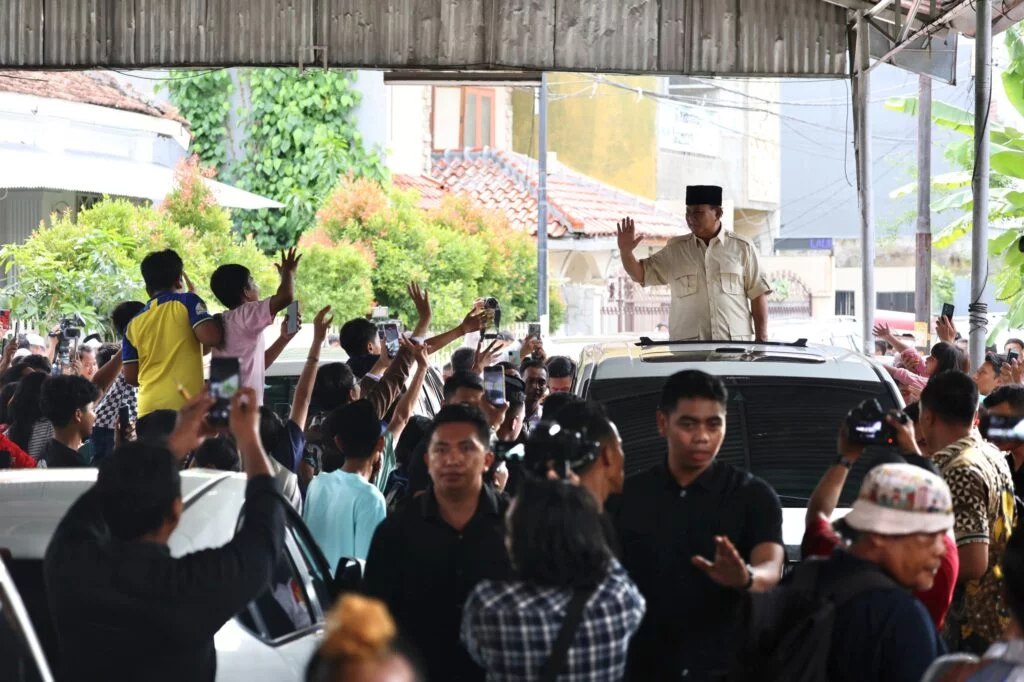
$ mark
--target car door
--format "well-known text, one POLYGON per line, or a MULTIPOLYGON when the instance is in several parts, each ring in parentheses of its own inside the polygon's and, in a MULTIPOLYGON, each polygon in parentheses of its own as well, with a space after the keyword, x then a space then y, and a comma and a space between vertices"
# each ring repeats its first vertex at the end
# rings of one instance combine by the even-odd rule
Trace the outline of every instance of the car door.
POLYGON ((286 675, 274 674, 267 670, 245 678, 249 682, 256 680, 301 680, 307 664, 321 641, 325 614, 334 601, 334 583, 325 558, 298 514, 291 506, 283 502, 286 514, 284 550, 278 560, 267 588, 234 619, 251 638, 247 646, 254 652, 269 648, 275 653, 286 675))
POLYGON ((0 557, 0 679, 12 682, 53 682, 53 677, 44 655, 42 647, 31 622, 26 608, 4 561, 0 557))

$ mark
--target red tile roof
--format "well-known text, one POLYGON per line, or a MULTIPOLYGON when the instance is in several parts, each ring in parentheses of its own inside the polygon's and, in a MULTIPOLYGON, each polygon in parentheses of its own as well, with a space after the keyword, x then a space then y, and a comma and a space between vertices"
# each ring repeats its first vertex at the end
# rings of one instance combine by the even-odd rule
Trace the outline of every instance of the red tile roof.
POLYGON ((419 193, 419 207, 425 209, 435 209, 440 207, 443 198, 448 192, 442 183, 432 178, 425 176, 416 176, 404 174, 396 174, 391 177, 393 186, 403 191, 414 189, 419 193))
MULTIPOLYGON (((686 233, 685 221, 681 218, 655 208, 652 202, 614 188, 587 176, 574 172, 557 162, 548 167, 548 234, 557 238, 569 234, 587 237, 614 236, 618 220, 628 215, 635 219, 638 233, 647 238, 667 239, 686 233)), ((537 162, 524 155, 506 151, 474 151, 435 153, 432 176, 451 192, 465 194, 484 207, 504 213, 513 227, 536 233, 537 203, 537 162)))
POLYGON ((6 92, 85 103, 185 122, 174 107, 166 103, 151 101, 130 87, 103 73, 76 71, 22 71, 0 70, 0 92, 6 92))

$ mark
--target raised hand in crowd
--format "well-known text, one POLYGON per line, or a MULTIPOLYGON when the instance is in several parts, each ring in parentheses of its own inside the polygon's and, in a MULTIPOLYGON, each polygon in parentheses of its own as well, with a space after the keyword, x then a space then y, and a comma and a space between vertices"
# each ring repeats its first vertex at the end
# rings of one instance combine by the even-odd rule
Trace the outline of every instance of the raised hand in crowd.
POLYGON ((416 308, 418 317, 417 323, 412 335, 415 339, 424 337, 428 330, 432 317, 432 309, 429 297, 429 292, 421 287, 415 282, 411 282, 408 288, 408 292, 416 308))
POLYGON ((1024 367, 1019 359, 1012 359, 1003 363, 998 381, 999 385, 1019 385, 1024 383, 1024 367))
POLYGON ((185 270, 182 274, 188 292, 193 294, 197 293, 196 288, 194 284, 185 270))
POLYGON ((952 320, 944 316, 940 316, 936 322, 936 333, 940 340, 949 343, 954 343, 956 339, 957 331, 955 324, 952 320))
POLYGON ((500 361, 500 356, 501 352, 509 343, 496 339, 490 342, 485 349, 483 346, 484 339, 481 337, 477 346, 473 368, 473 371, 478 374, 483 374, 484 369, 500 361))
POLYGON ((301 429, 306 424, 317 372, 319 367, 320 353, 334 319, 331 306, 326 306, 318 312, 313 321, 314 328, 312 341, 306 362, 297 382, 293 397, 289 420, 301 429))
POLYGON ((229 429, 236 443, 242 459, 242 468, 250 479, 263 475, 271 476, 273 472, 260 438, 260 410, 255 391, 248 387, 241 387, 232 398, 229 416, 229 429))
POLYGON ((428 344, 417 344, 404 338, 400 340, 400 344, 410 352, 415 360, 417 369, 408 388, 397 403, 388 426, 395 442, 400 438, 413 414, 415 405, 419 399, 429 368, 429 357, 433 350, 428 344))
POLYGON ((200 446, 206 438, 217 435, 217 430, 208 423, 207 416, 208 411, 216 401, 205 388, 201 393, 189 399, 186 403, 178 412, 175 427, 168 440, 168 447, 172 451, 179 461, 183 461, 189 454, 200 446))
POLYGON ((524 360, 529 357, 533 357, 545 361, 547 360, 547 355, 543 345, 542 339, 529 336, 522 342, 521 352, 521 356, 524 360))
POLYGON ((275 263, 275 267, 279 273, 280 283, 276 292, 270 299, 270 306, 271 314, 275 315, 293 302, 295 294, 295 276, 301 257, 295 247, 281 252, 281 263, 275 263))
POLYGON ((264 351, 264 367, 268 368, 273 364, 288 345, 298 334, 301 331, 302 319, 301 309, 297 316, 297 323, 295 333, 289 333, 288 328, 289 324, 289 320, 287 316, 281 321, 279 337, 264 351))

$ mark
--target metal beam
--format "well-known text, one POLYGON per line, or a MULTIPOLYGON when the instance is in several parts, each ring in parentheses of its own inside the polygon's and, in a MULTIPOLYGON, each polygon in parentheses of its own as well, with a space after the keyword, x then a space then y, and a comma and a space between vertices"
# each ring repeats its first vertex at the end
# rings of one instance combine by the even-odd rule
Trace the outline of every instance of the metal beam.
POLYGON ((970 355, 972 367, 980 368, 984 362, 987 337, 987 314, 988 308, 987 285, 989 277, 988 258, 988 234, 990 149, 990 115, 992 79, 992 11, 991 0, 971 0, 975 4, 976 18, 975 55, 975 122, 974 169, 972 181, 973 199, 970 323, 970 355))
POLYGON ((907 19, 906 24, 898 41, 896 42, 905 42, 908 35, 912 27, 913 22, 920 8, 922 0, 914 0, 914 3, 907 15, 907 19))
MULTIPOLYGON (((891 50, 880 57, 870 66, 869 70, 876 68, 880 64, 885 63, 908 46, 913 41, 924 36, 929 36, 947 28, 950 21, 966 9, 972 7, 977 0, 960 0, 954 6, 923 26, 913 31, 902 41, 896 44, 891 50)), ((988 30, 991 34, 991 25, 988 30)))
POLYGON ((856 28, 856 41, 854 53, 854 100, 855 142, 859 204, 861 221, 861 244, 862 300, 860 306, 864 352, 870 356, 873 352, 873 331, 876 305, 874 276, 875 236, 873 209, 870 116, 870 25, 864 12, 858 12, 856 28))

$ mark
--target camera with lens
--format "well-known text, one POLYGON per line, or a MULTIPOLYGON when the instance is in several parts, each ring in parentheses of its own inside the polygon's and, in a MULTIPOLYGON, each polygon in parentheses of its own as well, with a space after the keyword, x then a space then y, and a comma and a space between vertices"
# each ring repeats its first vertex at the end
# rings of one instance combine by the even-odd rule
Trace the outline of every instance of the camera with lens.
POLYGON ((494 333, 489 334, 485 333, 482 338, 489 339, 497 339, 501 321, 501 310, 500 305, 497 299, 493 297, 483 299, 484 310, 488 311, 488 315, 493 321, 494 329, 494 333))
MULTIPOLYGON (((847 442, 852 445, 892 445, 896 438, 896 430, 887 421, 887 414, 877 399, 869 399, 864 401, 848 413, 846 418, 847 434, 847 442)), ((896 417, 902 424, 906 424, 910 418, 905 414, 901 412, 896 417)))
POLYGON ((998 415, 987 413, 982 414, 979 423, 979 431, 984 439, 992 442, 1013 443, 1024 442, 1024 421, 1021 417, 998 415))
POLYGON ((585 431, 565 430, 557 423, 550 421, 541 421, 533 430, 525 444, 498 443, 495 448, 496 462, 521 462, 525 470, 530 474, 545 479, 552 470, 562 479, 567 479, 570 472, 578 472, 594 462, 600 454, 600 443, 589 438, 585 431))
POLYGON ((71 362, 72 350, 77 350, 78 341, 81 337, 85 321, 80 314, 76 313, 72 315, 63 317, 60 321, 58 331, 53 336, 57 338, 53 367, 53 375, 60 375, 71 362))

